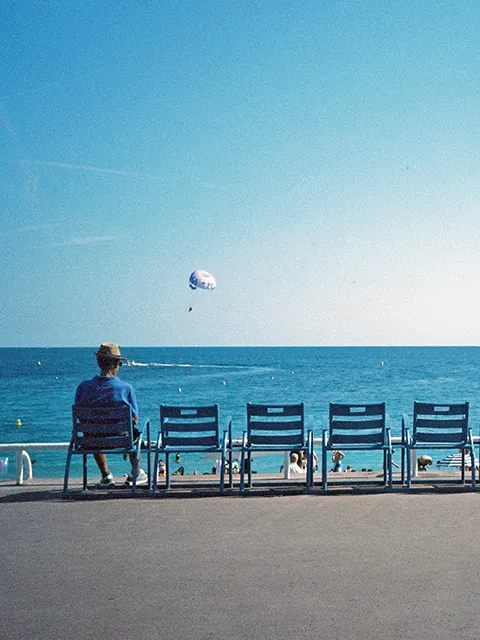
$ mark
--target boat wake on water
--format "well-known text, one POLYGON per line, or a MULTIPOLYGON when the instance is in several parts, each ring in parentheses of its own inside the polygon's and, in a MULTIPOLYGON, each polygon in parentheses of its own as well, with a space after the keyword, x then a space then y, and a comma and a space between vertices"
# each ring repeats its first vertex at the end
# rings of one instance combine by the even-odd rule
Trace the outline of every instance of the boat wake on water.
POLYGON ((267 367, 244 365, 216 364, 202 364, 180 363, 141 362, 133 360, 128 360, 126 364, 130 367, 154 367, 177 368, 202 369, 227 370, 232 371, 252 371, 256 370, 261 371, 269 371, 273 368, 267 367))

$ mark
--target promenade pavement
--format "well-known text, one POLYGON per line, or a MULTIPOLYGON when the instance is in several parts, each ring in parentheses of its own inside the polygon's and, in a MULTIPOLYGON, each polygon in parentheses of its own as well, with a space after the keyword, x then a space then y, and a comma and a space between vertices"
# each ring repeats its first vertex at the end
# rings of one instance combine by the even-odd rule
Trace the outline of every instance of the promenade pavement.
POLYGON ((478 537, 480 516, 480 495, 472 492, 384 492, 246 496, 153 498, 144 492, 132 498, 61 500, 59 481, 43 481, 20 487, 0 485, 0 637, 11 639, 60 640, 66 639, 137 640, 163 639, 202 640, 278 640, 300 638, 370 640, 408 639, 437 640, 478 640, 478 608, 480 601, 478 537))

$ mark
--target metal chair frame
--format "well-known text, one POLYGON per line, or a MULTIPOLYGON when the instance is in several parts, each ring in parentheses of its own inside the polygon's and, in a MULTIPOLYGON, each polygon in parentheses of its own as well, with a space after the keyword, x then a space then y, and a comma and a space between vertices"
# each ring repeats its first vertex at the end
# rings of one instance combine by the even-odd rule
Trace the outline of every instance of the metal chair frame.
MULTIPOLYGON (((72 435, 67 455, 64 479, 63 497, 67 497, 71 459, 75 455, 81 455, 83 459, 83 491, 87 490, 88 481, 87 456, 98 453, 126 455, 135 454, 135 460, 132 467, 133 479, 131 492, 134 493, 136 489, 136 478, 139 468, 139 462, 142 445, 142 431, 135 439, 131 407, 127 406, 105 407, 72 405, 72 435)), ((147 420, 147 432, 149 432, 149 424, 147 420)))
POLYGON ((248 465, 248 487, 252 487, 252 477, 251 454, 260 451, 282 452, 296 450, 306 451, 307 456, 306 489, 310 490, 313 483, 313 432, 305 429, 304 410, 304 403, 287 405, 265 404, 259 404, 247 403, 247 428, 243 433, 241 455, 240 484, 240 491, 245 492, 245 466, 248 465))
POLYGON ((227 419, 225 429, 221 433, 219 423, 219 411, 218 404, 206 406, 160 406, 160 428, 156 443, 151 445, 154 455, 153 478, 153 492, 157 494, 158 486, 158 473, 159 459, 161 454, 165 456, 166 489, 170 489, 171 485, 169 456, 174 453, 205 453, 218 452, 221 457, 220 482, 220 492, 224 491, 225 470, 227 455, 229 456, 229 485, 233 484, 232 468, 231 433, 231 418, 227 419))
POLYGON ((411 454, 412 450, 425 449, 456 449, 462 451, 461 483, 465 483, 465 455, 468 450, 471 462, 471 483, 473 491, 476 487, 475 455, 472 430, 469 426, 469 403, 435 403, 414 401, 414 407, 412 425, 412 430, 410 431, 410 421, 406 413, 402 417, 402 482, 405 482, 404 471, 404 456, 406 456, 407 488, 411 489, 412 481, 411 454))
POLYGON ((379 450, 384 452, 383 469, 383 483, 392 489, 392 445, 390 427, 387 428, 385 403, 329 403, 329 428, 323 431, 322 456, 322 490, 327 491, 328 480, 327 467, 327 456, 328 452, 340 449, 344 450, 369 451, 379 450))

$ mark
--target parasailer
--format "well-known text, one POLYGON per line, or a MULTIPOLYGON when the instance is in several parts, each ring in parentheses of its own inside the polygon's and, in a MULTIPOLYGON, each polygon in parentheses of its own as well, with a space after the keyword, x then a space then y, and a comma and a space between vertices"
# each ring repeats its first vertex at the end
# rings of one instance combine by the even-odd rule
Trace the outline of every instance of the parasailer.
MULTIPOLYGON (((208 272, 204 270, 199 269, 192 272, 189 278, 189 286, 191 290, 196 290, 197 288, 207 290, 213 290, 216 286, 216 280, 215 276, 208 272)), ((194 308, 190 305, 187 311, 191 312, 194 308)))

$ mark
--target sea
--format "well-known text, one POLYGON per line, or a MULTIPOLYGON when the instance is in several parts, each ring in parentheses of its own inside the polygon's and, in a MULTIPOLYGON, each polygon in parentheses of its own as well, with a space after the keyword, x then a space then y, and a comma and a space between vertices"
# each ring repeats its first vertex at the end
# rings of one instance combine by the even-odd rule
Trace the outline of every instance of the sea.
MULTIPOLYGON (((319 438, 327 426, 329 402, 385 402, 392 435, 400 435, 402 414, 411 415, 415 399, 434 403, 470 401, 470 421, 474 435, 480 435, 480 347, 312 347, 122 347, 122 352, 131 364, 121 367, 119 376, 135 386, 142 425, 150 418, 153 437, 158 433, 160 404, 189 406, 219 403, 221 422, 232 419, 234 437, 241 437, 246 421, 246 403, 305 403, 306 426, 319 438)), ((76 387, 81 381, 97 375, 95 348, 0 348, 0 443, 69 442, 71 430, 71 408, 76 387)), ((34 478, 59 478, 64 474, 66 452, 31 451, 34 478)), ((348 452, 342 466, 363 469, 382 470, 382 457, 379 453, 348 452)), ((216 462, 210 458, 191 454, 181 458, 178 467, 183 466, 185 473, 209 473, 216 462)), ((259 473, 277 473, 283 461, 283 455, 259 454, 252 459, 252 469, 259 473)), ((3 464, 4 477, 15 478, 15 452, 0 451, 0 459, 10 458, 8 465, 3 464)), ((119 456, 110 456, 110 468, 116 476, 128 473, 128 463, 119 456)), ((72 463, 72 474, 81 476, 80 457, 72 463)), ((430 453, 435 462, 452 451, 430 453)), ((93 460, 88 473, 95 475, 97 471, 93 460)), ((393 460, 400 464, 400 451, 396 450, 393 460)))

